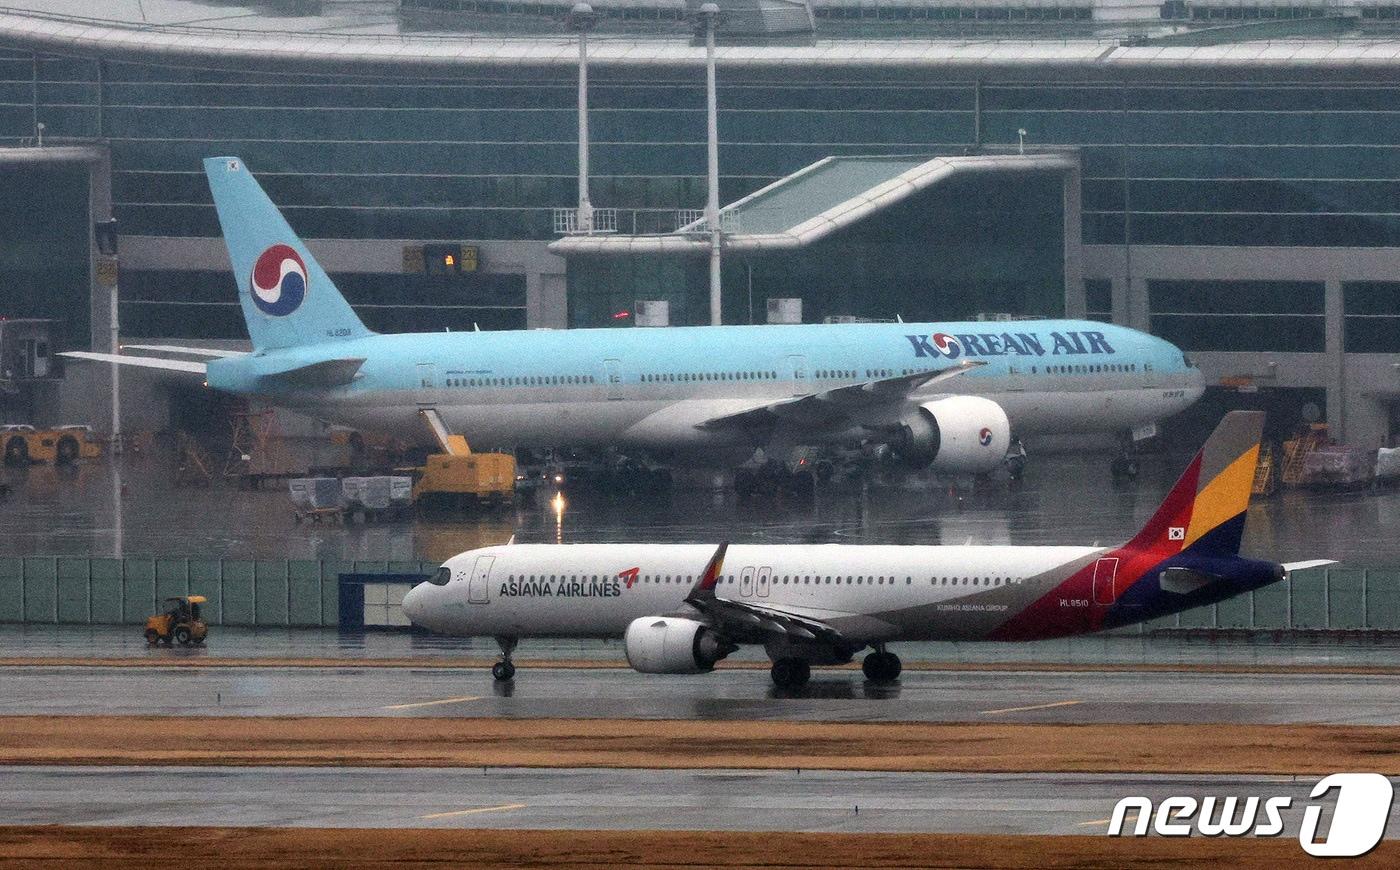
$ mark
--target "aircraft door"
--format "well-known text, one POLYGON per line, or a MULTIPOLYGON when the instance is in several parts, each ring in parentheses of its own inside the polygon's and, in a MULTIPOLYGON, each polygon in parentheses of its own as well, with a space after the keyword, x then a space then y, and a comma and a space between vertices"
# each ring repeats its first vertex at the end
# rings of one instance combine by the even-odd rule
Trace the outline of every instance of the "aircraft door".
POLYGON ((787 359, 789 364, 789 374, 791 378, 793 394, 798 396, 805 395, 809 392, 808 385, 806 359, 805 355, 789 355, 787 359))
POLYGON ((435 363, 418 363, 417 368, 417 384, 418 404, 423 405, 430 405, 434 404, 433 392, 436 388, 435 363))
POLYGON ((758 569, 756 576, 756 592, 759 597, 768 597, 772 571, 771 567, 763 567, 758 569))
POLYGON ((753 595, 754 586, 755 568, 751 566, 743 568, 740 576, 741 582, 740 591, 741 597, 749 597, 753 595))
POLYGON ((1093 580, 1093 589, 1094 603, 1101 606, 1114 604, 1115 596, 1115 582, 1120 559, 1116 558, 1100 558, 1095 565, 1093 580))
POLYGON ((616 359, 604 359, 605 375, 606 396, 608 400, 622 400, 622 378, 620 370, 620 361, 616 359))
POLYGON ((476 561, 468 582, 468 603, 483 604, 489 603, 489 577, 495 556, 479 556, 476 561))

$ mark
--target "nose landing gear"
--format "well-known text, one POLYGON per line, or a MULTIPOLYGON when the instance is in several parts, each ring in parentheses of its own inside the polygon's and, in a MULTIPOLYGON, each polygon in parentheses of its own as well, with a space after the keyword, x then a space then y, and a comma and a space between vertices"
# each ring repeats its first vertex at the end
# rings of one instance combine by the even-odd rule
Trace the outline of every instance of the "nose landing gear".
POLYGON ((492 676, 498 682, 506 682, 513 679, 516 669, 511 659, 511 655, 518 643, 518 638, 502 636, 495 638, 502 651, 502 660, 492 666, 492 676))

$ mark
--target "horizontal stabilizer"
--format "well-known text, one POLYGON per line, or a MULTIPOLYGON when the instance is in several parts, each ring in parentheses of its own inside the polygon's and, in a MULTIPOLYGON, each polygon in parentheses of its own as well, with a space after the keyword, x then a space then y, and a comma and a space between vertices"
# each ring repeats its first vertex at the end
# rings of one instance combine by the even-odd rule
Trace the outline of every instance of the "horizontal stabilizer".
POLYGON ((302 387, 329 387, 345 385, 354 380, 365 359, 364 357, 332 359, 275 371, 259 373, 261 377, 302 387))
POLYGON ((65 357, 98 362, 115 363, 120 365, 192 374, 196 374, 202 377, 206 375, 206 364, 202 362, 163 359, 104 353, 76 351, 69 351, 58 354, 65 357))
POLYGON ((240 351, 170 345, 151 345, 131 344, 122 346, 123 349, 142 350, 146 351, 170 353, 213 358, 224 358, 242 356, 246 355, 246 352, 240 351))

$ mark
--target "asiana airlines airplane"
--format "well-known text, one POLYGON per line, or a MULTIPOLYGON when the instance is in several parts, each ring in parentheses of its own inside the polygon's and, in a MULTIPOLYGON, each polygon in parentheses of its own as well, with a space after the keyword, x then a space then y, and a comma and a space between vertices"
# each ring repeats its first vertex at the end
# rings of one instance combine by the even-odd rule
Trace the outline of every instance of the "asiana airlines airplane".
POLYGON ((447 561, 432 579, 407 591, 403 611, 415 625, 443 634, 496 637, 504 654, 492 671, 498 681, 514 677, 511 653, 521 637, 622 637, 628 662, 638 672, 657 674, 705 673, 744 643, 762 645, 772 661, 772 679, 779 687, 796 688, 808 682, 811 665, 843 664, 868 647, 862 670, 870 681, 893 681, 901 671, 900 659, 887 645, 900 641, 1023 641, 1089 633, 1144 621, 1213 603, 1280 581, 1292 570, 1329 564, 1327 560, 1287 564, 1242 557, 1240 549, 1264 420, 1264 413, 1237 411, 1226 415, 1144 528, 1122 546, 659 545, 650 543, 555 545, 510 544, 468 551, 447 561))
POLYGON ((1178 349, 1164 340, 1120 326, 1077 320, 545 330, 377 335, 365 326, 238 157, 215 157, 204 161, 253 349, 250 353, 160 345, 132 345, 124 349, 165 353, 165 357, 73 351, 70 357, 164 370, 204 380, 208 387, 297 409, 319 419, 416 441, 427 436, 421 415, 432 410, 446 427, 474 443, 504 446, 599 446, 642 450, 686 464, 738 465, 762 450, 775 461, 796 446, 886 445, 905 465, 970 476, 998 469, 1016 438, 1046 433, 1125 433, 1153 425, 1192 404, 1203 392, 1202 375, 1178 349))

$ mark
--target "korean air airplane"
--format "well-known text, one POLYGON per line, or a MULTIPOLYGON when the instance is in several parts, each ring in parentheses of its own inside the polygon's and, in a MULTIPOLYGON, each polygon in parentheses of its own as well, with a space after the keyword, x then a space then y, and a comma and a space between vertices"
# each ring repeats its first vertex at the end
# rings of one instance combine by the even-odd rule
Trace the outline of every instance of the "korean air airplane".
POLYGON ((251 354, 142 344, 126 349, 164 352, 184 359, 74 352, 67 356, 171 371, 204 379, 209 387, 292 407, 323 420, 415 440, 424 438, 423 412, 433 411, 446 427, 476 443, 509 446, 617 446, 696 463, 737 464, 757 454, 778 458, 795 446, 884 445, 909 466, 963 475, 992 471, 1006 459, 1013 438, 1045 433, 1126 432, 1153 424, 1187 407, 1202 394, 1202 376, 1173 344, 1120 326, 1072 320, 624 329, 589 329, 380 335, 368 330, 238 157, 204 160, 253 349, 251 354))
POLYGON ((874 648, 863 660, 863 672, 872 682, 897 679, 902 663, 886 646, 895 641, 958 640, 1032 640, 1087 633, 1148 620, 1215 602, 1282 580, 1292 570, 1330 563, 1324 560, 1283 565, 1239 555, 1265 414, 1236 410, 1224 418, 1145 527, 1127 544, 1115 547, 1037 546, 659 545, 648 543, 496 546, 473 550, 448 560, 431 580, 414 586, 404 597, 403 611, 415 624, 444 634, 497 637, 505 656, 492 671, 498 681, 513 678, 512 650, 521 637, 623 637, 629 665, 643 673, 688 674, 707 672, 742 644, 763 644, 772 662, 772 678, 780 687, 795 688, 807 682, 811 665, 848 663, 861 649, 874 648))

